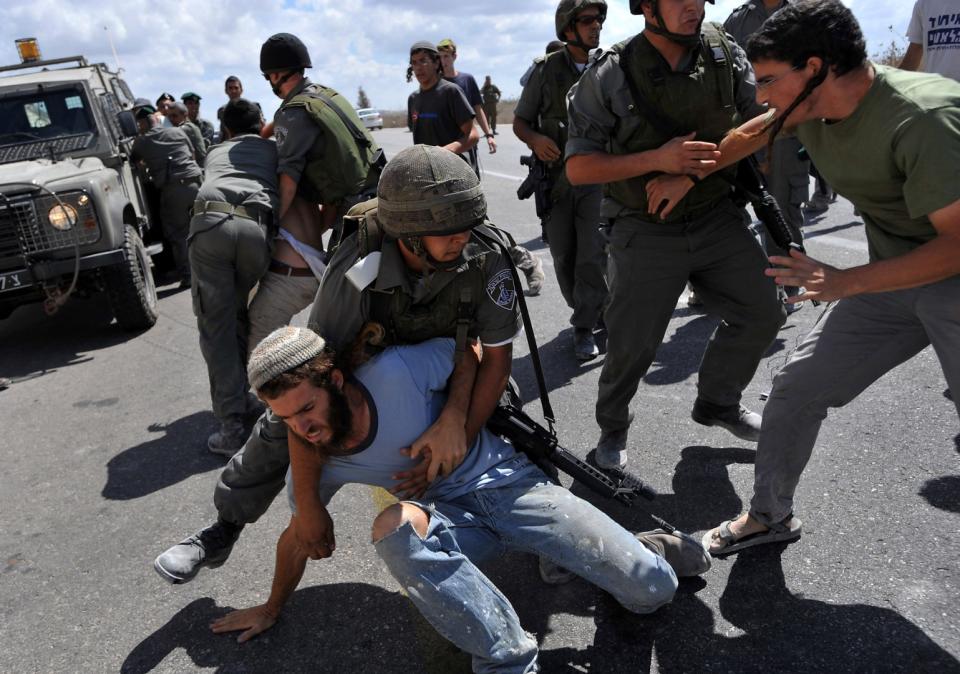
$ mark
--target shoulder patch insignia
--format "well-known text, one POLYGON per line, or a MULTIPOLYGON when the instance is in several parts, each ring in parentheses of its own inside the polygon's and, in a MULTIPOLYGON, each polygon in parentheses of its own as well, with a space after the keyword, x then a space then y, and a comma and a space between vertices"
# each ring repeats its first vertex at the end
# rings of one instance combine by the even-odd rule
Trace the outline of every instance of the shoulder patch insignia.
POLYGON ((486 291, 491 300, 500 308, 509 311, 513 310, 516 299, 516 291, 510 269, 503 269, 488 280, 486 287, 486 291))
POLYGON ((286 127, 277 125, 274 129, 274 135, 278 146, 282 146, 285 140, 287 135, 287 131, 286 127))

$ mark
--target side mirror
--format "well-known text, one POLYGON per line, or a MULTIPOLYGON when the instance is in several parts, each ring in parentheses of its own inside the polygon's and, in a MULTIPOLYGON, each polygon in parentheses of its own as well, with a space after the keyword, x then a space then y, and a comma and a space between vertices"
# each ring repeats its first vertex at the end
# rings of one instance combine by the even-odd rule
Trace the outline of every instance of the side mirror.
POLYGON ((138 127, 133 110, 123 110, 117 114, 117 121, 123 137, 126 138, 134 137, 138 135, 138 127))

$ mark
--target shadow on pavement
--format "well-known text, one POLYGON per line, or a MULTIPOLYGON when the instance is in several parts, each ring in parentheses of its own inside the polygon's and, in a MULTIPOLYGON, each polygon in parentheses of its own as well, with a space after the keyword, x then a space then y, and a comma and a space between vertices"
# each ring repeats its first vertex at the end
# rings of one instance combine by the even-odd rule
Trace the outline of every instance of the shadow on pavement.
POLYGON ((115 324, 111 324, 113 316, 106 297, 98 297, 88 299, 72 299, 54 316, 46 316, 39 304, 20 307, 7 319, 0 321, 0 343, 16 348, 0 349, 0 375, 12 379, 14 383, 52 373, 61 368, 91 361, 94 357, 90 353, 113 346, 133 338, 136 334, 124 332, 115 324))
MULTIPOLYGON (((764 672, 929 671, 960 672, 960 662, 924 634, 923 630, 895 610, 862 604, 839 605, 796 596, 787 588, 780 559, 787 543, 743 550, 735 559, 719 603, 720 615, 737 630, 718 635, 715 615, 696 593, 718 577, 715 569, 703 579, 683 579, 673 603, 650 616, 638 616, 623 609, 608 595, 597 591, 593 602, 580 580, 519 601, 518 611, 530 630, 549 630, 550 615, 564 611, 593 616, 596 627, 593 643, 584 649, 560 648, 543 651, 540 662, 544 672, 704 672, 709 671, 764 672), (554 592, 559 598, 570 592, 574 597, 565 605, 555 606, 554 592)), ((743 506, 727 476, 728 465, 753 462, 753 449, 696 447, 684 448, 673 479, 674 494, 663 494, 654 501, 640 504, 689 533, 709 527, 740 513, 743 506)), ((571 490, 600 507, 633 532, 654 526, 640 508, 627 508, 598 497, 576 483, 571 490)), ((529 597, 531 592, 516 588, 506 593, 511 597, 529 597)), ((937 489, 957 492, 956 482, 937 489)), ((715 560, 715 568, 730 562, 715 560)))
POLYGON ((960 513, 960 474, 951 476, 944 476, 928 480, 918 492, 931 505, 942 510, 955 513, 960 513))
MULTIPOLYGON (((549 341, 539 344, 539 352, 548 391, 553 391, 571 384, 579 376, 603 365, 603 355, 591 361, 583 362, 577 361, 573 355, 573 327, 563 330, 549 341)), ((530 355, 528 354, 520 358, 514 358, 512 366, 512 376, 519 386, 521 398, 525 404, 539 398, 539 392, 530 355)), ((598 344, 602 343, 599 336, 598 344)))
POLYGON ((178 612, 162 627, 138 644, 123 662, 120 671, 126 674, 145 674, 157 668, 174 650, 183 649, 196 667, 218 672, 375 672, 387 674, 409 674, 413 672, 450 672, 469 671, 469 660, 439 638, 404 595, 371 585, 356 583, 340 583, 309 587, 295 592, 277 624, 270 630, 243 644, 235 642, 239 633, 215 634, 209 628, 210 623, 233 609, 218 606, 211 598, 197 599, 178 612), (418 650, 427 650, 424 638, 439 640, 422 657, 418 650))
POLYGON ((841 224, 814 231, 805 232, 803 237, 805 240, 814 239, 821 236, 855 227, 863 227, 863 220, 855 220, 844 224, 841 224))
POLYGON ((112 500, 128 500, 142 497, 168 487, 194 475, 223 467, 225 459, 212 454, 206 448, 206 437, 216 426, 215 418, 211 412, 204 410, 176 420, 167 425, 151 425, 148 430, 153 433, 163 432, 162 436, 123 451, 111 458, 107 465, 107 482, 102 491, 102 497, 112 500))
POLYGON ((718 634, 713 611, 693 593, 679 590, 672 604, 649 616, 632 615, 606 596, 597 606, 594 644, 582 650, 563 648, 544 652, 540 658, 544 671, 631 672, 766 672, 960 672, 959 662, 927 636, 920 628, 894 610, 861 604, 833 604, 793 595, 786 587, 780 558, 786 543, 744 550, 735 561, 719 604, 722 616, 737 628, 733 636, 718 634))

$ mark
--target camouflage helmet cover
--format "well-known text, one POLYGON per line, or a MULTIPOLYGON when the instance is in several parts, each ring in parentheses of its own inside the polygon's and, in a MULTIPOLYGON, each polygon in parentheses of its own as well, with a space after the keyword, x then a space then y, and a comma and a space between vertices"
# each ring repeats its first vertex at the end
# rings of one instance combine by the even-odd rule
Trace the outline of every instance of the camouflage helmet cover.
MULTIPOLYGON (((600 6, 605 15, 608 7, 605 0, 560 0, 555 15, 555 25, 557 38, 563 42, 567 42, 565 32, 578 13, 582 10, 590 6, 600 6)), ((631 0, 631 8, 632 6, 636 0, 631 0)))
POLYGON ((378 185, 378 219, 387 234, 395 238, 451 235, 470 229, 482 223, 486 215, 486 201, 477 176, 469 164, 456 154, 441 147, 426 145, 415 145, 401 151, 384 167, 378 185))

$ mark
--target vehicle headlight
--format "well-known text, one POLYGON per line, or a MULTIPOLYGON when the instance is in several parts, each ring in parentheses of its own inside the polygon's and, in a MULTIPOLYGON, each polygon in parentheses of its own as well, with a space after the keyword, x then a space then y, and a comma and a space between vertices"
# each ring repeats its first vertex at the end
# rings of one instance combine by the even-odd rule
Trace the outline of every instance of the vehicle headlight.
POLYGON ((57 203, 49 211, 47 215, 49 223, 56 229, 62 231, 69 231, 78 221, 78 214, 76 209, 72 206, 66 203, 62 204, 57 203))

